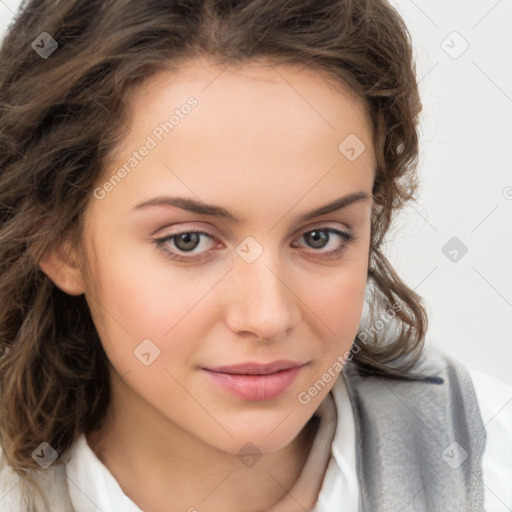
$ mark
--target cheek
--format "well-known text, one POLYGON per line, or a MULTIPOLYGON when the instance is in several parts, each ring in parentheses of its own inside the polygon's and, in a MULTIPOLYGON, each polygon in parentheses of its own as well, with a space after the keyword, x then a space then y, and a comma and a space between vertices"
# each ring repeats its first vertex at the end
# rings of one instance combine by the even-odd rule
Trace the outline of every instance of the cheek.
POLYGON ((208 288, 208 282, 198 279, 195 272, 180 270, 173 265, 166 264, 165 259, 149 243, 142 248, 128 245, 122 251, 111 250, 100 256, 101 266, 96 273, 98 300, 107 311, 122 323, 127 330, 138 336, 148 336, 150 333, 159 337, 163 336, 200 300, 202 288, 208 288))
POLYGON ((353 253, 338 269, 332 269, 315 279, 310 276, 302 288, 306 303, 317 317, 317 323, 321 324, 320 328, 327 336, 330 341, 336 340, 337 343, 351 344, 359 327, 364 307, 364 303, 367 280, 367 266, 368 260, 363 251, 353 253))
POLYGON ((166 275, 155 276, 154 264, 133 252, 112 250, 105 247, 105 251, 98 254, 99 263, 94 271, 93 280, 89 288, 92 293, 92 299, 88 301, 96 328, 108 357, 121 373, 125 373, 136 363, 140 364, 134 356, 134 351, 144 339, 149 339, 162 351, 165 341, 171 339, 172 332, 165 336, 173 326, 185 313, 184 295, 186 291, 175 282, 172 286, 164 281, 166 275))
POLYGON ((134 352, 145 339, 151 340, 160 351, 158 365, 176 361, 192 361, 196 345, 193 340, 200 340, 204 335, 204 326, 209 324, 208 320, 207 295, 219 278, 211 272, 197 272, 190 269, 180 270, 148 251, 142 252, 109 250, 107 254, 97 254, 101 263, 94 273, 94 300, 89 301, 94 321, 108 357, 122 374, 140 363, 134 357, 134 352))
POLYGON ((362 279, 354 274, 350 275, 342 274, 339 279, 334 279, 320 290, 316 290, 311 296, 312 309, 324 326, 327 331, 329 340, 335 340, 337 344, 350 345, 357 332, 360 324, 364 303, 366 280, 364 275, 362 279))

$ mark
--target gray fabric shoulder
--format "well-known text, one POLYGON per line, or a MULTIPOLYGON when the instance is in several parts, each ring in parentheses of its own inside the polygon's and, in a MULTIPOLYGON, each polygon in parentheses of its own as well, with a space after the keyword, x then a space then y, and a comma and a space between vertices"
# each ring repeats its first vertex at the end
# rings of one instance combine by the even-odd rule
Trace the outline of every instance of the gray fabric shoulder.
POLYGON ((348 361, 343 370, 355 418, 357 468, 360 485, 361 511, 383 512, 401 510, 433 512, 442 511, 483 512, 482 458, 485 447, 486 435, 473 385, 465 367, 436 349, 430 348, 425 351, 418 369, 430 376, 429 380, 406 381, 383 377, 361 375, 354 361, 348 361))

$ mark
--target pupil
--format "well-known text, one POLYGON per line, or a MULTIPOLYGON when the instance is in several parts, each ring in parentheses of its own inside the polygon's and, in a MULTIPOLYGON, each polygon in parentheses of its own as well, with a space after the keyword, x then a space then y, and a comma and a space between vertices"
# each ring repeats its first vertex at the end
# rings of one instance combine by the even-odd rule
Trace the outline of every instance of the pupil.
POLYGON ((181 250, 185 251, 193 249, 197 246, 200 236, 198 233, 184 233, 179 235, 175 243, 177 247, 181 250), (184 242, 184 244, 181 243, 184 242))
POLYGON ((310 232, 308 236, 312 239, 313 243, 311 245, 316 248, 322 248, 328 240, 328 234, 322 231, 315 230, 315 231, 310 232))

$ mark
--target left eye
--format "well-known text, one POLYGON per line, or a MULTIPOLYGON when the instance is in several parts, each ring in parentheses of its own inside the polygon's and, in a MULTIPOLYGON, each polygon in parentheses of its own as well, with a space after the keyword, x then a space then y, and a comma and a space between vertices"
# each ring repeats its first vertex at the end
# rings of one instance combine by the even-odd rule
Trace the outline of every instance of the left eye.
POLYGON ((315 229, 307 232, 302 235, 314 249, 323 249, 331 240, 331 235, 334 234, 342 238, 346 241, 351 239, 351 234, 337 230, 333 228, 326 228, 322 229, 315 229))
MULTIPOLYGON (((298 238, 304 238, 312 249, 317 249, 315 252, 334 257, 339 256, 355 238, 352 234, 332 228, 318 228, 306 232, 298 238), (324 249, 331 241, 332 235, 336 235, 342 242, 341 246, 330 250, 324 251, 319 251, 318 249, 324 249)), ((215 238, 207 232, 199 231, 185 231, 180 233, 176 233, 159 239, 155 239, 154 241, 158 248, 173 260, 187 262, 196 261, 202 257, 183 256, 175 250, 168 249, 171 242, 174 248, 183 253, 190 253, 200 245, 202 237, 213 241, 215 238)), ((298 247, 297 243, 293 242, 292 247, 298 247)))

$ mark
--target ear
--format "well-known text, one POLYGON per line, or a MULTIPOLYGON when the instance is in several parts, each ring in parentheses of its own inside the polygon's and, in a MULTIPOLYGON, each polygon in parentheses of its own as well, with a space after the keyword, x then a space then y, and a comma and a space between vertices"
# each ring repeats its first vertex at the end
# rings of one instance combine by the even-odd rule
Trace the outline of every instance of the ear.
POLYGON ((77 256, 73 248, 70 240, 65 240, 56 246, 45 251, 38 263, 41 269, 53 282, 56 286, 69 295, 82 295, 85 291, 84 281, 81 266, 77 256))

